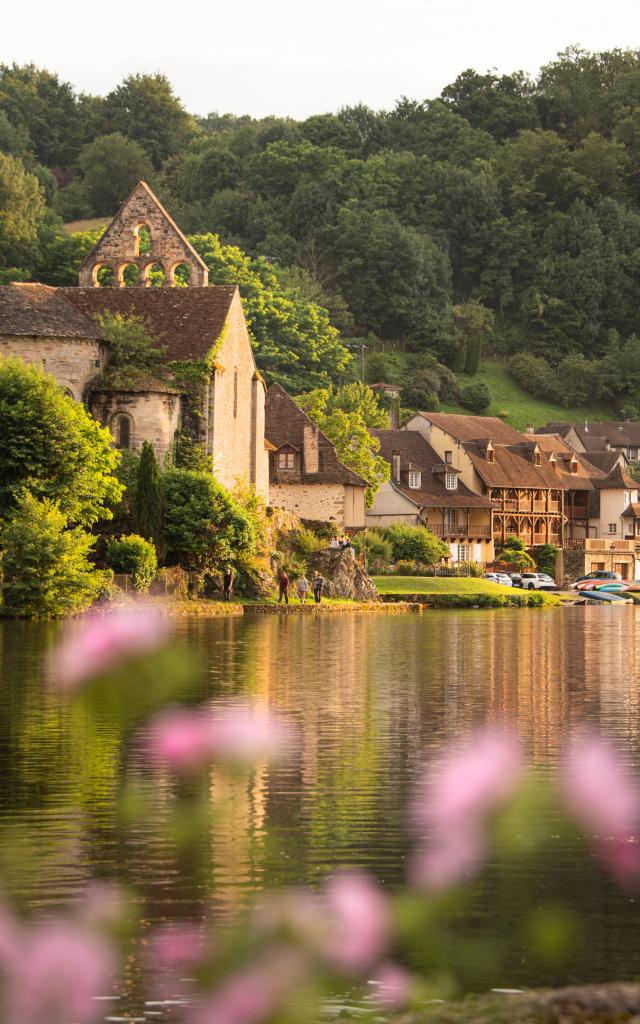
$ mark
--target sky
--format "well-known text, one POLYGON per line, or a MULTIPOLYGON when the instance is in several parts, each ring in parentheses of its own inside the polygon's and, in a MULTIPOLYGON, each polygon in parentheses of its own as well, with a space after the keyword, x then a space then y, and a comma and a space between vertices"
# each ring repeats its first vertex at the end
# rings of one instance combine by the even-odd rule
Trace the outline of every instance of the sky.
POLYGON ((301 118, 361 102, 376 109, 390 108, 401 95, 419 99, 433 98, 465 68, 506 73, 520 68, 533 74, 566 47, 577 44, 587 49, 640 48, 640 3, 635 0, 541 0, 525 4, 519 0, 275 0, 140 0, 103 3, 84 0, 27 0, 3 5, 0 33, 0 63, 33 63, 56 72, 83 92, 105 94, 129 73, 163 71, 189 111, 200 115, 213 111, 262 116, 273 114, 301 118))

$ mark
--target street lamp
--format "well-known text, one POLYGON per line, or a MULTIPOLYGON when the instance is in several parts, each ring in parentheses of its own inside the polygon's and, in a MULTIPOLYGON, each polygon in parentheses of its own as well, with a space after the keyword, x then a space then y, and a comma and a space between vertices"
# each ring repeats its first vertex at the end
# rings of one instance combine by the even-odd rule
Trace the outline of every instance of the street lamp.
POLYGON ((614 565, 614 561, 613 561, 616 548, 616 546, 615 542, 610 543, 611 563, 611 571, 613 572, 614 565))
POLYGON ((348 343, 348 347, 357 351, 359 348, 360 354, 360 374, 362 383, 365 383, 365 351, 367 350, 367 346, 362 343, 348 343))

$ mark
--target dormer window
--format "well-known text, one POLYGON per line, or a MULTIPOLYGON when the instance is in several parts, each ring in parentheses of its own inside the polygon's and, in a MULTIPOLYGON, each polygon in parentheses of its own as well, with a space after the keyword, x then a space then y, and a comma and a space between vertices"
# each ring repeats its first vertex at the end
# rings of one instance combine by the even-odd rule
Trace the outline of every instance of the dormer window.
POLYGON ((444 477, 445 487, 448 490, 457 490, 457 474, 450 472, 446 472, 444 477))
POLYGON ((541 466, 541 453, 538 451, 534 451, 533 457, 533 461, 535 466, 541 466))
POLYGON ((489 448, 488 450, 487 448, 487 462, 490 463, 494 463, 495 459, 494 453, 494 449, 493 448, 489 448))
POLYGON ((577 474, 578 472, 578 465, 577 461, 573 460, 570 464, 570 470, 571 474, 577 474))
POLYGON ((419 489, 421 485, 421 472, 412 470, 408 474, 408 484, 410 489, 419 489))
POLYGON ((293 452, 280 452, 278 455, 278 469, 284 471, 291 471, 295 469, 295 456, 293 452))
POLYGON ((453 452, 451 451, 445 451, 445 462, 448 466, 452 464, 452 460, 453 452))

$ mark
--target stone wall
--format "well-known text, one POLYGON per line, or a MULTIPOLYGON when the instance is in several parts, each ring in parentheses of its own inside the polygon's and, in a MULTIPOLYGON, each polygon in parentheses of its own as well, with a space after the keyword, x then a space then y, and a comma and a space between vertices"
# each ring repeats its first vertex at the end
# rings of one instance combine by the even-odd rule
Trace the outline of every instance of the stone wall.
POLYGON ((54 377, 57 383, 77 401, 83 401, 88 384, 101 370, 105 361, 105 346, 98 340, 73 338, 13 336, 1 335, 0 340, 0 356, 15 356, 30 364, 39 366, 54 377))
POLYGON ((298 515, 301 519, 318 522, 335 522, 339 530, 345 529, 345 487, 341 484, 291 484, 271 483, 269 501, 271 506, 284 508, 298 515))
POLYGON ((93 416, 116 435, 116 427, 118 416, 124 414, 130 418, 131 451, 139 451, 144 441, 149 441, 154 447, 161 466, 167 453, 171 449, 180 420, 181 400, 179 395, 172 393, 156 393, 96 392, 91 395, 90 410, 93 416))
POLYGON ((217 365, 209 392, 209 432, 207 447, 212 457, 216 478, 227 488, 233 487, 239 478, 252 483, 264 498, 268 498, 268 455, 264 446, 264 409, 265 391, 261 381, 256 381, 256 371, 240 297, 237 293, 231 306, 225 329, 224 341, 216 358, 217 365))

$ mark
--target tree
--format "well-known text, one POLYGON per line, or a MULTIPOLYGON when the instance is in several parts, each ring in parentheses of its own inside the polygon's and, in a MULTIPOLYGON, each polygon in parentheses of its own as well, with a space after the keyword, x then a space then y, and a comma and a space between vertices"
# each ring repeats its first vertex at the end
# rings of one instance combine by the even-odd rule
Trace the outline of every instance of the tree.
POLYGON ((99 425, 81 405, 64 394, 51 376, 17 358, 0 360, 0 520, 9 517, 19 493, 25 488, 39 499, 46 498, 58 502, 61 513, 74 525, 88 526, 112 516, 111 508, 122 496, 122 488, 114 474, 121 457, 113 447, 110 432, 99 425))
POLYGON ((61 82, 56 74, 37 68, 32 64, 22 66, 1 64, 0 69, 0 107, 14 125, 20 126, 27 134, 39 162, 50 167, 65 167, 74 162, 81 144, 82 128, 80 112, 73 87, 69 83, 61 82))
POLYGON ((136 74, 127 76, 120 85, 105 97, 103 112, 103 119, 108 131, 121 133, 142 147, 157 170, 169 156, 184 150, 196 131, 195 120, 185 110, 165 75, 157 74, 136 74))
POLYGON ((201 574, 208 572, 225 562, 240 563, 253 553, 256 541, 254 527, 249 516, 221 485, 209 474, 174 468, 164 475, 166 502, 165 533, 168 552, 174 560, 201 574))
POLYGON ((469 375, 474 375, 478 372, 483 349, 485 345, 493 335, 495 320, 493 312, 477 300, 471 300, 453 307, 453 314, 454 322, 464 341, 465 360, 464 372, 469 375))
POLYGON ((442 99, 458 114, 466 118, 471 125, 485 130, 499 140, 514 136, 523 129, 535 129, 539 123, 535 97, 535 85, 522 71, 499 77, 490 73, 482 75, 471 69, 467 69, 442 91, 442 99))
POLYGON ((597 364, 589 360, 581 353, 567 355, 557 366, 558 393, 561 403, 566 406, 585 405, 595 392, 598 375, 597 364))
POLYGON ((78 162, 83 175, 83 184, 94 214, 112 216, 130 193, 139 180, 148 179, 152 173, 152 167, 148 156, 142 146, 118 132, 96 138, 82 149, 78 162))
POLYGON ((560 548, 552 544, 544 544, 535 550, 535 561, 539 571, 555 577, 556 563, 556 558, 560 550, 560 548))
POLYGON ((145 440, 137 467, 135 494, 135 519, 137 532, 144 538, 153 542, 155 549, 162 558, 164 551, 164 490, 162 476, 153 445, 145 440))
POLYGON ((298 397, 296 401, 316 423, 334 445, 338 456, 344 465, 362 477, 368 484, 366 495, 367 506, 370 507, 380 484, 388 480, 390 476, 390 467, 386 460, 379 456, 380 441, 370 433, 370 428, 385 428, 388 424, 388 414, 379 406, 377 398, 368 386, 356 382, 337 389, 319 389, 298 397))
POLYGON ((487 410, 491 403, 492 399, 491 393, 487 385, 483 382, 477 382, 468 384, 460 389, 460 404, 465 408, 476 414, 482 415, 487 410))
POLYGON ((39 221, 44 217, 45 207, 43 191, 36 177, 26 172, 20 159, 0 153, 0 267, 23 266, 30 266, 37 253, 38 229, 39 221))
POLYGON ((143 370, 152 370, 161 364, 164 348, 151 333, 148 319, 133 315, 127 316, 117 313, 106 312, 97 317, 97 321, 110 346, 109 368, 127 367, 143 370))
POLYGON ((107 549, 105 560, 109 566, 114 572, 131 576, 134 589, 142 592, 148 589, 155 576, 157 569, 157 554, 153 543, 139 535, 131 534, 113 541, 107 549))
POLYGON ((435 565, 450 554, 448 545, 430 532, 426 527, 401 524, 394 524, 385 530, 385 538, 392 544, 394 561, 405 560, 420 562, 426 565, 435 565))
POLYGON ((59 617, 83 610, 93 603, 106 582, 106 574, 96 571, 87 558, 96 540, 79 527, 68 528, 68 520, 57 502, 45 498, 41 500, 23 490, 17 497, 10 516, 0 532, 2 583, 2 615, 23 618, 48 618, 59 617))
POLYGON ((439 377, 432 371, 424 370, 415 373, 401 391, 401 405, 407 408, 425 411, 438 411, 440 403, 437 392, 439 385, 439 377))

